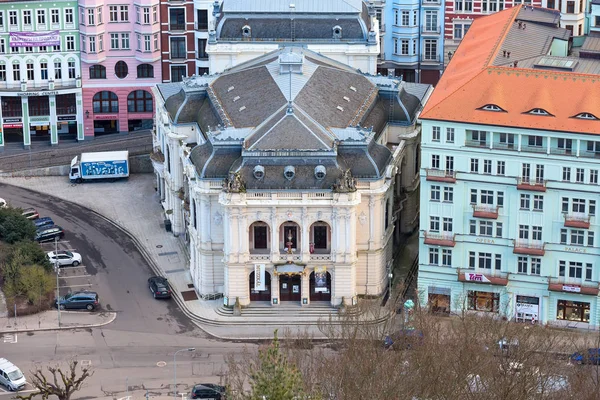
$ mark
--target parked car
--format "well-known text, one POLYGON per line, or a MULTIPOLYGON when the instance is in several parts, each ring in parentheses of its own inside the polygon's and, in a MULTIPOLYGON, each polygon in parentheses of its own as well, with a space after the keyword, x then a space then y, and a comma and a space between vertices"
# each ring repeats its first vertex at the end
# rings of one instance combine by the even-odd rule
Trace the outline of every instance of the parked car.
POLYGON ((33 208, 27 208, 22 211, 22 215, 26 217, 27 219, 34 220, 38 218, 39 218, 39 213, 33 208))
POLYGON ((68 309, 86 309, 90 311, 96 309, 99 305, 99 298, 97 292, 89 292, 78 292, 70 293, 56 300, 55 301, 55 306, 60 307, 61 310, 68 309))
POLYGON ((53 240, 56 238, 60 238, 64 237, 64 233, 63 229, 59 226, 55 225, 51 225, 38 230, 34 239, 39 242, 53 240))
POLYGON ((33 222, 34 224, 38 230, 41 228, 46 227, 44 226, 54 225, 54 224, 53 220, 49 217, 43 217, 33 220, 33 222))
POLYGON ((587 364, 600 365, 600 348, 590 348, 583 352, 576 352, 570 356, 570 362, 577 364, 587 364))
POLYGON ((0 198, 0 208, 7 208, 8 206, 8 204, 6 200, 2 198, 0 198))
POLYGON ((79 253, 75 253, 68 251, 58 251, 56 252, 48 252, 47 256, 50 262, 54 265, 58 262, 59 267, 70 265, 73 266, 77 266, 82 263, 82 258, 79 253))
POLYGON ((421 330, 413 329, 402 329, 398 331, 389 335, 385 336, 384 341, 384 347, 387 349, 406 350, 411 348, 414 346, 422 344, 423 340, 423 333, 421 330))
POLYGON ((226 387, 214 384, 210 384, 198 384, 193 387, 188 399, 204 399, 221 400, 225 400, 226 387))
POLYGON ((148 282, 149 288, 155 299, 162 298, 171 298, 171 290, 167 279, 163 277, 158 276, 154 276, 150 278, 149 277, 148 282))
POLYGON ((0 358, 0 384, 1 384, 11 391, 15 391, 20 390, 26 386, 26 380, 21 370, 8 360, 4 358, 0 358))

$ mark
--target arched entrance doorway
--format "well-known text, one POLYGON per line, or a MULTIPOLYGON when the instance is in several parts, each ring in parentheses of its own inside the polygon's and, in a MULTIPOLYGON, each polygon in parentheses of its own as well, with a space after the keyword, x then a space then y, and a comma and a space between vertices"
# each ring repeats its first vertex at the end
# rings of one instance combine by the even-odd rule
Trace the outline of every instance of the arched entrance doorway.
POLYGON ((281 301, 294 301, 301 302, 301 274, 279 274, 280 292, 280 297, 281 301))
POLYGON ((329 272, 325 272, 324 274, 319 274, 317 281, 315 277, 315 272, 311 272, 309 280, 310 284, 310 301, 331 301, 331 276, 329 272))
POLYGON ((254 289, 255 277, 255 273, 256 272, 252 271, 249 277, 250 297, 250 301, 271 301, 271 277, 269 272, 265 272, 265 291, 257 291, 254 289))

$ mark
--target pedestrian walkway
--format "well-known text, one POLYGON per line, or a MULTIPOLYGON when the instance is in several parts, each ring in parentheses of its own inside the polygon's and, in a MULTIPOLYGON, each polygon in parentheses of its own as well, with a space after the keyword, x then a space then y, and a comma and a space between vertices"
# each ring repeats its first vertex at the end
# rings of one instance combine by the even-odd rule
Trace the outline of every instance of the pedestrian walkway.
MULTIPOLYGON (((87 312, 65 311, 60 311, 60 325, 58 321, 58 310, 51 310, 27 316, 12 316, 10 315, 0 318, 0 334, 34 331, 38 331, 95 327, 106 325, 112 322, 116 317, 116 313, 112 312, 97 312, 91 313, 87 312)), ((3 339, 7 340, 8 336, 3 339)))
MULTIPOLYGON (((335 320, 338 314, 336 309, 331 308, 326 312, 316 315, 312 313, 303 313, 301 308, 285 310, 285 320, 280 312, 276 315, 246 316, 235 316, 223 309, 223 299, 209 300, 198 299, 194 294, 183 297, 182 292, 193 293, 193 285, 188 265, 187 254, 183 240, 165 231, 162 206, 155 190, 155 178, 153 174, 131 175, 127 181, 113 182, 99 182, 87 184, 72 185, 65 176, 37 177, 0 177, 0 182, 25 188, 73 202, 90 209, 116 224, 130 234, 156 274, 167 277, 172 287, 175 299, 184 313, 195 323, 209 334, 224 339, 267 339, 273 337, 273 331, 277 329, 290 335, 297 334, 309 335, 315 338, 324 338, 317 324, 319 319, 335 320), (236 327, 244 329, 231 329, 236 327)), ((383 320, 386 316, 381 316, 378 320, 383 320)))

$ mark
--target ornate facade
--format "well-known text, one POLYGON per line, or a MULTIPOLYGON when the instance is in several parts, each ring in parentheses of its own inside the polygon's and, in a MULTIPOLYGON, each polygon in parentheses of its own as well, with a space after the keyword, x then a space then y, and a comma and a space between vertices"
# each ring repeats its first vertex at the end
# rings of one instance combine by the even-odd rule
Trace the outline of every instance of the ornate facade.
POLYGON ((216 75, 188 78, 184 82, 158 85, 154 167, 166 217, 172 224, 174 234, 184 234, 189 244, 190 272, 197 292, 202 297, 223 295, 227 304, 267 301, 274 305, 287 301, 308 304, 312 301, 327 301, 334 305, 356 301, 357 295, 379 295, 385 290, 395 245, 399 244, 402 232, 411 232, 418 224, 418 149, 420 129, 415 122, 431 90, 430 85, 410 84, 387 78, 366 75, 306 49, 285 47, 216 75))

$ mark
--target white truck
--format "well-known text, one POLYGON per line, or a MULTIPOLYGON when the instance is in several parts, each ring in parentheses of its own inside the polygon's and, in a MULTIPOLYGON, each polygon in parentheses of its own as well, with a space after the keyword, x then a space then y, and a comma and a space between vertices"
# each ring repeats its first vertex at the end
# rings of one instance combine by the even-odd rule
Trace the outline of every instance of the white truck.
POLYGON ((86 181, 106 179, 112 179, 110 180, 125 178, 129 177, 129 172, 128 151, 108 151, 106 152, 97 152, 83 153, 79 156, 73 157, 69 174, 70 182, 79 183, 86 181))

